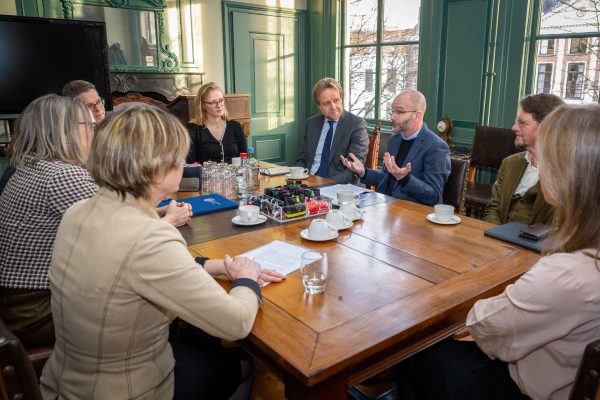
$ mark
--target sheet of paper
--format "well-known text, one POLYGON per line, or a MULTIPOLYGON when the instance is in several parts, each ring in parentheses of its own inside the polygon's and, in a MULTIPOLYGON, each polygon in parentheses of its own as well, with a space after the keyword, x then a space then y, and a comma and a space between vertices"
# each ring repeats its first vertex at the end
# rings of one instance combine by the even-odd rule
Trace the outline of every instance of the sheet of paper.
POLYGON ((372 192, 372 190, 366 188, 351 184, 334 184, 336 185, 327 186, 319 188, 320 190, 320 194, 327 197, 333 199, 337 198, 337 192, 341 190, 352 190, 355 194, 359 194, 368 192, 372 192))
POLYGON ((276 240, 240 255, 251 258, 260 263, 262 268, 271 269, 286 275, 300 268, 301 262, 301 254, 311 249, 292 244, 282 241, 276 240))

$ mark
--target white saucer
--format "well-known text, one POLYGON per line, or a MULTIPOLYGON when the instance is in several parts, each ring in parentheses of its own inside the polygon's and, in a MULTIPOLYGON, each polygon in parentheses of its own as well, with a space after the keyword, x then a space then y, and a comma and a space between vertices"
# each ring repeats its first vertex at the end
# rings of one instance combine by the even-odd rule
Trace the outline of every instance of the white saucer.
POLYGON ((308 178, 311 176, 308 174, 304 175, 300 177, 291 177, 291 174, 285 174, 286 178, 290 180, 303 180, 308 178))
POLYGON ((360 215, 356 215, 358 214, 356 212, 354 218, 352 218, 352 221, 354 221, 362 219, 362 218, 364 214, 360 215))
POLYGON ((335 228, 339 231, 339 230, 343 230, 348 229, 353 226, 352 220, 350 223, 345 226, 339 228, 335 228))
POLYGON ((308 229, 305 229, 300 232, 300 236, 304 239, 314 241, 326 241, 334 239, 338 237, 338 232, 332 233, 332 234, 329 238, 323 239, 314 239, 309 237, 308 234, 308 229))
POLYGON ((237 225, 246 226, 251 226, 261 224, 267 221, 267 216, 260 214, 259 214, 258 218, 256 221, 252 222, 242 222, 239 215, 232 218, 232 222, 237 225))
POLYGON ((438 220, 435 216, 435 213, 430 213, 432 214, 427 215, 427 220, 434 223, 438 224, 447 225, 452 225, 460 223, 461 221, 460 217, 453 215, 449 221, 442 221, 438 220))
MULTIPOLYGON (((336 206, 340 206, 340 204, 338 202, 337 198, 333 198, 335 199, 332 199, 332 204, 336 206)), ((355 205, 359 205, 360 203, 360 198, 358 199, 354 199, 354 203, 355 205)))

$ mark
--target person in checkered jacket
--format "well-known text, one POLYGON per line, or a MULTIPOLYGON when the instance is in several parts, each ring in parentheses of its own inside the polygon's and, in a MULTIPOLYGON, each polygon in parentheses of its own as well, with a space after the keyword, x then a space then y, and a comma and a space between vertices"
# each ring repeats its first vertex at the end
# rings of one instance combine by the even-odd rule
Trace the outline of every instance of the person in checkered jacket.
MULTIPOLYGON (((50 307, 50 295, 48 273, 56 233, 63 214, 72 204, 95 195, 98 187, 84 167, 96 123, 87 107, 79 99, 51 94, 38 98, 28 105, 16 122, 14 139, 11 145, 12 156, 11 165, 15 167, 13 175, 8 178, 6 186, 0 197, 0 317, 26 346, 41 346, 54 344, 54 331, 50 307)), ((174 201, 169 205, 157 210, 160 216, 173 225, 178 226, 187 223, 191 217, 191 210, 188 205, 180 206, 174 201)))

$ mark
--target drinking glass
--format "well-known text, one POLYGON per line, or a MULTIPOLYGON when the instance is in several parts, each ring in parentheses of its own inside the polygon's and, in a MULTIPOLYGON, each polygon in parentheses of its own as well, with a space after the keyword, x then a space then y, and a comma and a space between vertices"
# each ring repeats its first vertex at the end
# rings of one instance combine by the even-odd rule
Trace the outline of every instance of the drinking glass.
POLYGON ((300 273, 301 275, 305 293, 310 294, 318 294, 324 292, 328 274, 328 266, 327 253, 316 251, 306 251, 301 256, 301 264, 300 273))

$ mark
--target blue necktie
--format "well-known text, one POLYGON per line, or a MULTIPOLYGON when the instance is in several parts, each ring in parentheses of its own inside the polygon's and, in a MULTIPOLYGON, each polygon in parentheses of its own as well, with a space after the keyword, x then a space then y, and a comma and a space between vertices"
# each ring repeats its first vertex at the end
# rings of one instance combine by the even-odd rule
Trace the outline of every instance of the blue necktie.
POLYGON ((327 121, 329 124, 329 128, 325 140, 321 154, 321 159, 319 168, 315 174, 315 175, 323 177, 328 177, 328 165, 330 154, 330 149, 332 140, 333 132, 333 128, 335 121, 327 121))

